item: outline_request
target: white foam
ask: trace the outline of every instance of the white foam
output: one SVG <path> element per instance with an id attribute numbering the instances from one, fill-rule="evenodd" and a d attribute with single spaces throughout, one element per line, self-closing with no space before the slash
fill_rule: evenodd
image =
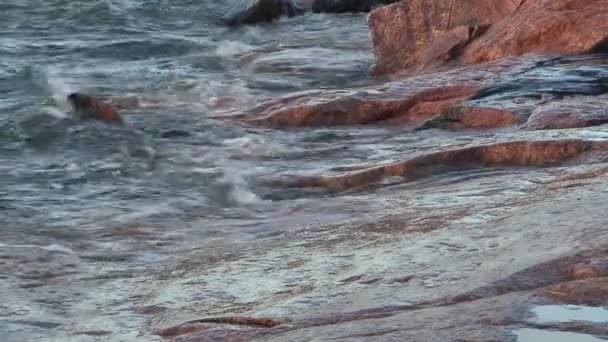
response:
<path id="1" fill-rule="evenodd" d="M 42 109 L 45 113 L 51 116 L 59 119 L 63 119 L 68 117 L 68 115 L 57 108 L 53 107 L 46 107 Z"/>
<path id="2" fill-rule="evenodd" d="M 249 187 L 243 173 L 239 172 L 237 168 L 232 169 L 228 170 L 225 170 L 224 174 L 218 181 L 229 185 L 229 191 L 228 196 L 231 201 L 237 204 L 247 205 L 259 203 L 263 202 Z"/>
<path id="3" fill-rule="evenodd" d="M 67 82 L 58 76 L 52 71 L 46 71 L 46 88 L 58 109 L 61 110 L 66 111 L 70 110 L 70 106 L 67 100 L 67 95 L 75 91 L 67 85 Z"/>
<path id="4" fill-rule="evenodd" d="M 237 41 L 224 41 L 217 47 L 215 52 L 218 56 L 223 57 L 232 57 L 236 56 L 252 51 L 254 47 L 245 43 Z"/>
<path id="5" fill-rule="evenodd" d="M 54 252 L 59 252 L 69 254 L 74 254 L 74 251 L 64 246 L 63 246 L 56 244 L 52 244 L 47 246 L 29 245 L 9 245 L 2 243 L 0 243 L 0 248 L 20 248 L 33 249 L 35 248 L 49 251 Z"/>

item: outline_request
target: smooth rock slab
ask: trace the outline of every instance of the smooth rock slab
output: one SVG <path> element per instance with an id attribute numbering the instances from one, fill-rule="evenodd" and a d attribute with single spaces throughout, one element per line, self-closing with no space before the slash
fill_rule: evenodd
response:
<path id="1" fill-rule="evenodd" d="M 526 130 L 561 129 L 594 126 L 608 123 L 608 95 L 603 95 L 599 96 L 579 96 L 567 97 L 561 100 L 553 101 L 543 104 L 535 109 L 526 123 L 522 128 Z"/>

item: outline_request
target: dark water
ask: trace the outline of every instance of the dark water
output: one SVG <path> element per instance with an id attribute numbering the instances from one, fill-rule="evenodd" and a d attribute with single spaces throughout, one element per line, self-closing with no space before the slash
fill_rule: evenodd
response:
<path id="1" fill-rule="evenodd" d="M 365 15 L 307 15 L 270 24 L 238 28 L 223 28 L 216 19 L 228 8 L 228 1 L 60 0 L 3 0 L 0 6 L 0 262 L 0 328 L 10 341 L 41 339 L 66 341 L 74 321 L 90 319 L 92 325 L 123 334 L 116 340 L 135 340 L 143 322 L 120 311 L 129 289 L 90 284 L 86 281 L 118 278 L 160 272 L 172 258 L 183 257 L 203 245 L 212 248 L 214 239 L 244 241 L 280 234 L 287 225 L 332 223 L 371 213 L 385 204 L 356 196 L 329 197 L 323 194 L 299 193 L 268 187 L 268 180 L 282 175 L 331 173 L 338 167 L 394 161 L 421 150 L 508 137 L 509 132 L 469 134 L 406 131 L 398 128 L 301 129 L 284 132 L 235 125 L 211 119 L 215 115 L 236 113 L 268 97 L 309 89 L 341 89 L 373 84 L 367 74 L 372 58 Z M 70 121 L 64 95 L 77 90 L 101 96 L 139 100 L 141 105 L 122 110 L 131 127 L 117 128 L 100 123 Z M 548 78 L 540 87 L 572 74 L 574 84 L 588 77 L 590 85 L 603 77 L 606 67 L 586 66 L 550 67 L 529 77 Z M 110 318 L 98 311 L 110 302 L 120 307 Z M 473 177 L 455 174 L 452 179 Z"/>

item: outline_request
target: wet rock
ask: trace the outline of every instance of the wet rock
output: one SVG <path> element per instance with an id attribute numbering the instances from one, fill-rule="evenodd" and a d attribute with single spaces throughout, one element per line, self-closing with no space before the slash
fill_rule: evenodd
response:
<path id="1" fill-rule="evenodd" d="M 561 283 L 550 286 L 543 290 L 542 294 L 555 300 L 564 303 L 571 304 L 604 305 L 608 304 L 608 278 L 589 278 L 586 279 Z"/>
<path id="2" fill-rule="evenodd" d="M 574 279 L 584 279 L 593 278 L 604 277 L 608 276 L 608 258 L 596 258 L 591 260 L 587 263 L 581 263 L 575 264 L 572 268 L 572 274 Z"/>
<path id="3" fill-rule="evenodd" d="M 316 0 L 312 1 L 310 0 L 307 2 L 312 2 L 312 8 L 313 12 L 341 13 L 350 12 L 369 12 L 373 8 L 380 5 L 385 5 L 394 3 L 400 0 Z M 306 3 L 306 0 L 301 2 Z"/>
<path id="4" fill-rule="evenodd" d="M 446 61 L 454 59 L 468 43 L 485 31 L 488 26 L 498 21 L 512 12 L 519 6 L 521 0 L 504 0 L 491 2 L 480 0 L 463 0 L 458 2 L 438 0 L 427 1 L 419 0 L 401 1 L 401 2 L 380 8 L 370 14 L 369 23 L 376 62 L 372 69 L 373 74 L 383 74 L 400 70 L 434 64 L 439 61 Z"/>
<path id="5" fill-rule="evenodd" d="M 156 333 L 157 335 L 166 338 L 195 333 L 208 329 L 210 328 L 208 326 L 200 325 L 186 325 L 184 326 L 180 326 L 157 330 Z"/>
<path id="6" fill-rule="evenodd" d="M 143 315 L 155 315 L 164 312 L 168 310 L 169 309 L 161 305 L 147 305 L 149 306 L 144 306 L 136 308 L 135 311 L 136 312 Z"/>
<path id="7" fill-rule="evenodd" d="M 268 22 L 276 19 L 284 13 L 283 1 L 279 0 L 241 0 L 230 9 L 222 18 L 223 22 L 228 25 L 234 25 L 261 22 Z"/>
<path id="8" fill-rule="evenodd" d="M 118 110 L 129 110 L 138 109 L 142 107 L 141 99 L 137 96 L 116 96 L 114 97 L 100 97 L 101 100 L 106 101 L 114 108 Z"/>
<path id="9" fill-rule="evenodd" d="M 272 99 L 262 102 L 256 107 L 239 116 L 233 116 L 226 118 L 246 123 L 276 128 L 309 127 L 368 124 L 392 124 L 409 125 L 416 127 L 448 108 L 460 105 L 476 94 L 478 90 L 489 85 L 498 78 L 522 71 L 534 65 L 536 58 L 522 58 L 500 61 L 479 66 L 441 72 L 395 81 L 379 86 L 353 90 L 327 91 L 309 91 Z"/>
<path id="10" fill-rule="evenodd" d="M 596 49 L 608 39 L 608 2 L 601 0 L 528 0 L 523 2 L 520 8 L 507 17 L 496 23 L 482 36 L 477 39 L 468 46 L 462 56 L 461 61 L 466 64 L 487 62 L 502 58 L 530 53 L 545 54 L 573 54 L 589 52 Z"/>
<path id="11" fill-rule="evenodd" d="M 569 97 L 559 100 L 555 100 L 541 105 L 534 109 L 530 117 L 522 129 L 527 130 L 559 129 L 594 126 L 608 123 L 608 95 L 602 95 L 600 96 L 579 96 Z"/>
<path id="12" fill-rule="evenodd" d="M 67 98 L 69 103 L 73 106 L 74 110 L 78 115 L 80 119 L 86 120 L 90 120 L 90 119 L 103 121 L 109 123 L 122 124 L 123 120 L 119 113 L 106 103 L 94 97 L 80 93 L 71 93 Z"/>
<path id="13" fill-rule="evenodd" d="M 170 139 L 179 138 L 183 138 L 192 136 L 193 135 L 189 132 L 182 130 L 175 129 L 171 130 L 165 131 L 161 133 L 161 138 Z"/>
<path id="14" fill-rule="evenodd" d="M 393 3 L 398 0 L 243 0 L 235 5 L 222 17 L 222 21 L 228 25 L 234 25 L 273 21 L 284 15 L 289 17 L 303 14 L 307 11 L 332 13 L 355 12 L 368 12 L 374 7 L 383 4 Z"/>
<path id="15" fill-rule="evenodd" d="M 365 186 L 379 182 L 387 177 L 400 177 L 405 181 L 409 181 L 459 168 L 471 168 L 505 166 L 541 166 L 566 161 L 583 153 L 595 150 L 608 150 L 608 144 L 579 140 L 550 141 L 517 141 L 478 146 L 432 153 L 390 165 L 375 167 L 342 175 L 334 176 L 302 177 L 293 180 L 279 181 L 277 185 L 302 188 L 315 187 L 327 189 L 333 191 L 342 191 Z"/>
<path id="16" fill-rule="evenodd" d="M 411 0 L 398 3 L 375 10 L 370 16 L 369 23 L 376 62 L 372 69 L 373 74 L 384 74 L 402 71 L 418 72 L 450 62 L 467 65 L 488 62 L 503 58 L 531 53 L 542 54 L 572 54 L 604 51 L 608 37 L 608 23 L 605 19 L 608 13 L 608 4 L 601 0 L 528 0 L 508 0 L 488 2 L 479 0 L 453 1 L 429 1 Z"/>
<path id="17" fill-rule="evenodd" d="M 482 107 L 458 106 L 446 110 L 436 117 L 427 121 L 419 129 L 437 128 L 454 130 L 463 129 L 485 129 L 496 128 L 514 125 L 519 121 L 518 115 L 511 111 L 496 108 Z"/>
<path id="18" fill-rule="evenodd" d="M 177 326 L 164 329 L 157 331 L 157 335 L 165 337 L 177 336 L 196 332 L 209 329 L 209 324 L 239 325 L 257 328 L 272 328 L 288 322 L 285 320 L 264 318 L 242 317 L 217 317 L 215 318 L 210 318 L 190 321 Z"/>
<path id="19" fill-rule="evenodd" d="M 78 335 L 95 336 L 103 336 L 112 334 L 112 332 L 103 330 L 92 330 L 88 331 L 79 331 L 74 333 L 74 335 Z"/>
<path id="20" fill-rule="evenodd" d="M 332 98 L 313 98 L 295 103 L 280 103 L 262 112 L 254 118 L 244 120 L 244 122 L 278 128 L 302 127 L 307 126 L 311 127 L 366 124 L 378 123 L 388 120 L 399 118 L 403 121 L 407 122 L 410 116 L 433 115 L 437 112 L 430 113 L 418 106 L 422 103 L 441 103 L 456 98 L 458 102 L 463 102 L 476 91 L 474 87 L 464 86 L 423 88 L 418 91 L 399 89 L 405 96 L 401 97 L 398 92 L 386 93 L 382 97 L 372 92 L 360 91 L 355 92 L 348 96 Z M 447 105 L 453 105 L 452 101 Z"/>
<path id="21" fill-rule="evenodd" d="M 577 276 L 574 270 L 581 269 L 581 265 L 587 265 L 597 259 L 605 259 L 605 252 L 602 250 L 588 250 L 580 253 L 559 258 L 535 265 L 526 269 L 517 272 L 486 286 L 481 287 L 467 293 L 455 296 L 447 301 L 447 303 L 457 303 L 471 301 L 479 299 L 497 296 L 516 291 L 531 290 L 536 290 L 547 295 L 554 296 L 564 296 L 563 289 L 572 288 L 571 285 Z"/>
<path id="22" fill-rule="evenodd" d="M 421 71 L 436 66 L 440 66 L 445 63 L 456 59 L 462 52 L 467 44 L 487 30 L 490 25 L 463 26 L 458 26 L 440 35 L 426 48 L 422 50 L 418 66 L 411 71 Z"/>
<path id="23" fill-rule="evenodd" d="M 594 268 L 590 265 L 586 264 L 577 264 L 573 266 L 572 273 L 574 279 L 579 279 L 596 278 L 598 275 Z"/>

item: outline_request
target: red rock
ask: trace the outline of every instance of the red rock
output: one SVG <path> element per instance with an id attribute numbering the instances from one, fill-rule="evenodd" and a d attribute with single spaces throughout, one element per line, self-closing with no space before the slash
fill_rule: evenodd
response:
<path id="1" fill-rule="evenodd" d="M 527 130 L 560 129 L 568 128 L 585 127 L 608 123 L 608 95 L 602 95 L 600 96 L 579 96 L 566 98 L 562 100 L 546 102 L 535 109 L 522 129 Z"/>
<path id="2" fill-rule="evenodd" d="M 438 128 L 455 130 L 460 129 L 485 129 L 496 128 L 514 125 L 519 121 L 517 114 L 512 111 L 486 107 L 480 107 L 458 106 L 446 110 L 436 117 L 431 119 L 422 125 L 421 129 L 434 128 Z"/>
<path id="3" fill-rule="evenodd" d="M 371 71 L 375 74 L 382 74 L 424 65 L 432 64 L 436 59 L 446 61 L 454 58 L 462 48 L 478 35 L 488 25 L 492 24 L 501 19 L 516 9 L 522 0 L 502 0 L 498 1 L 470 0 L 449 1 L 441 0 L 408 0 L 380 8 L 372 12 L 369 17 L 369 23 L 376 62 Z"/>
<path id="4" fill-rule="evenodd" d="M 602 305 L 606 305 L 608 302 L 608 278 L 589 278 L 585 279 L 561 283 L 548 287 L 541 292 L 546 296 L 563 303 L 571 304 Z"/>
<path id="5" fill-rule="evenodd" d="M 288 322 L 287 320 L 266 318 L 244 317 L 216 317 L 212 318 L 208 318 L 190 321 L 173 327 L 162 329 L 157 331 L 156 334 L 163 337 L 170 337 L 190 334 L 204 330 L 209 329 L 211 324 L 241 325 L 258 328 L 272 328 Z"/>
<path id="6" fill-rule="evenodd" d="M 581 263 L 573 266 L 572 271 L 572 275 L 574 279 L 582 279 L 595 278 L 599 275 L 598 274 L 594 268 L 590 265 L 588 264 Z"/>
<path id="7" fill-rule="evenodd" d="M 473 0 L 446 1 L 438 0 L 409 0 L 378 9 L 369 16 L 369 23 L 376 62 L 372 69 L 372 74 L 383 74 L 404 71 L 416 73 L 451 62 L 457 65 L 477 64 L 530 53 L 541 54 L 574 54 L 591 52 L 605 49 L 608 39 L 608 2 L 601 0 L 508 0 L 493 1 Z"/>
<path id="8" fill-rule="evenodd" d="M 418 126 L 448 108 L 461 105 L 481 88 L 489 85 L 499 77 L 517 73 L 530 67 L 540 59 L 534 58 L 522 58 L 500 61 L 480 66 L 463 68 L 399 80 L 380 86 L 354 90 L 328 91 L 309 91 L 272 99 L 266 101 L 242 115 L 225 118 L 252 124 L 277 128 L 372 124 L 396 124 Z"/>
<path id="9" fill-rule="evenodd" d="M 300 177 L 289 181 L 277 182 L 282 186 L 306 188 L 311 187 L 323 188 L 333 191 L 342 191 L 365 186 L 379 182 L 384 178 L 393 177 L 401 177 L 406 181 L 414 180 L 426 176 L 448 171 L 454 168 L 467 168 L 505 166 L 540 166 L 565 161 L 586 152 L 597 150 L 608 150 L 608 144 L 579 140 L 552 140 L 547 141 L 516 141 L 463 148 L 432 153 L 393 164 L 374 167 L 337 176 L 324 176 Z"/>
<path id="10" fill-rule="evenodd" d="M 74 109 L 81 119 L 91 119 L 98 120 L 110 123 L 115 123 L 122 124 L 123 120 L 119 113 L 106 103 L 101 100 L 91 96 L 79 93 L 73 93 L 68 96 L 68 101 L 73 105 Z"/>
<path id="11" fill-rule="evenodd" d="M 608 2 L 604 0 L 526 0 L 518 10 L 495 24 L 483 35 L 467 47 L 460 61 L 466 64 L 487 62 L 502 58 L 530 53 L 543 54 L 574 54 L 588 52 L 605 42 L 608 37 Z"/>

